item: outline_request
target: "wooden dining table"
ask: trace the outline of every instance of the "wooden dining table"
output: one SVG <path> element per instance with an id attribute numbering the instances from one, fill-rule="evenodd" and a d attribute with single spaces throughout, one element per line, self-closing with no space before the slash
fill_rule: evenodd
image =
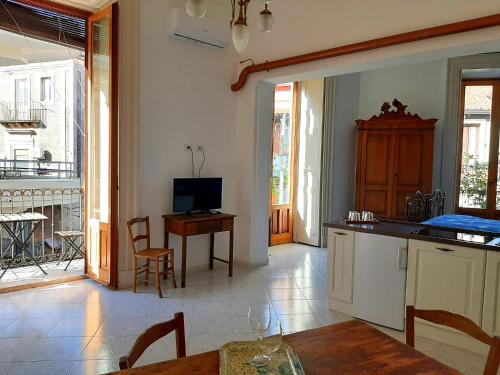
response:
<path id="1" fill-rule="evenodd" d="M 427 374 L 425 375 L 438 374 L 443 375 L 460 374 L 460 372 L 449 367 L 402 343 L 369 325 L 359 320 L 350 321 L 287 335 L 283 338 L 295 351 L 302 365 L 306 375 L 346 374 L 393 374 L 404 375 Z M 187 357 L 149 365 L 114 373 L 132 375 L 167 374 L 171 375 L 180 374 L 219 375 L 219 355 L 218 350 Z"/>

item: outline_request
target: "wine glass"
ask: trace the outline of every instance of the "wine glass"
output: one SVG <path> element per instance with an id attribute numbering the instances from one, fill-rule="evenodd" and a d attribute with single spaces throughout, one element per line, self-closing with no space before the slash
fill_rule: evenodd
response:
<path id="1" fill-rule="evenodd" d="M 257 335 L 257 346 L 260 352 L 249 359 L 248 363 L 254 366 L 258 367 L 266 365 L 270 358 L 265 352 L 266 350 L 265 346 L 262 341 L 265 333 L 269 329 L 271 322 L 271 306 L 266 303 L 252 304 L 248 310 L 248 320 L 249 326 Z"/>
<path id="2" fill-rule="evenodd" d="M 265 353 L 270 359 L 273 353 L 277 352 L 281 347 L 283 343 L 283 331 L 281 322 L 277 319 L 273 332 L 269 333 L 273 334 L 264 340 Z"/>

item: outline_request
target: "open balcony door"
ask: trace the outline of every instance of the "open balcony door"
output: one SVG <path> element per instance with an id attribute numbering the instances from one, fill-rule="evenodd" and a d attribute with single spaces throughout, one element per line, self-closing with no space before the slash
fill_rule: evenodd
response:
<path id="1" fill-rule="evenodd" d="M 279 84 L 275 89 L 273 126 L 272 135 L 272 153 L 270 187 L 270 212 L 269 227 L 270 233 L 269 244 L 272 246 L 291 243 L 293 239 L 293 208 L 294 204 L 293 199 L 294 195 L 293 191 L 295 172 L 294 162 L 295 152 L 295 135 L 297 100 L 297 83 Z"/>
<path id="2" fill-rule="evenodd" d="M 117 42 L 117 3 L 101 10 L 89 17 L 87 31 L 87 83 L 86 170 L 86 233 L 87 254 L 86 259 L 86 273 L 93 279 L 103 284 L 113 287 L 117 287 L 117 205 L 118 183 L 117 152 Z"/>

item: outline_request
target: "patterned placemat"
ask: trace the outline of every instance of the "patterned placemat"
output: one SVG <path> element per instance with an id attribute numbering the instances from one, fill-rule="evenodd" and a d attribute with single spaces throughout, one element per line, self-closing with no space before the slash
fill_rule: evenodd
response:
<path id="1" fill-rule="evenodd" d="M 271 355 L 271 360 L 264 366 L 256 367 L 248 363 L 249 359 L 255 355 L 261 353 L 260 349 L 255 341 L 241 341 L 239 342 L 231 342 L 226 344 L 219 349 L 220 365 L 220 375 L 305 375 L 304 371 L 296 354 L 288 344 L 284 343 Z"/>

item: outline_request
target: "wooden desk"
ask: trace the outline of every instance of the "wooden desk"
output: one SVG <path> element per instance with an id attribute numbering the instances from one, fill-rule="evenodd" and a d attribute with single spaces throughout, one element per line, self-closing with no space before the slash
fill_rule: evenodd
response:
<path id="1" fill-rule="evenodd" d="M 233 251 L 234 229 L 234 219 L 236 215 L 221 213 L 217 214 L 195 214 L 189 215 L 181 214 L 163 215 L 164 223 L 164 247 L 169 249 L 169 235 L 170 233 L 182 236 L 182 263 L 181 288 L 185 288 L 186 277 L 187 237 L 197 235 L 206 234 L 210 234 L 210 244 L 209 267 L 213 270 L 213 261 L 216 260 L 229 264 L 229 275 L 231 278 L 233 271 Z M 228 230 L 230 234 L 229 243 L 229 260 L 220 259 L 214 256 L 214 234 L 218 232 L 223 232 Z"/>
<path id="2" fill-rule="evenodd" d="M 341 374 L 345 375 L 364 374 L 380 374 L 407 375 L 422 374 L 459 375 L 459 372 L 446 366 L 379 331 L 367 324 L 359 321 L 351 321 L 284 336 L 284 340 L 290 344 L 296 352 L 307 375 Z M 138 375 L 161 374 L 186 374 L 219 375 L 219 355 L 217 350 L 206 353 L 145 366 L 119 372 L 121 374 Z"/>

